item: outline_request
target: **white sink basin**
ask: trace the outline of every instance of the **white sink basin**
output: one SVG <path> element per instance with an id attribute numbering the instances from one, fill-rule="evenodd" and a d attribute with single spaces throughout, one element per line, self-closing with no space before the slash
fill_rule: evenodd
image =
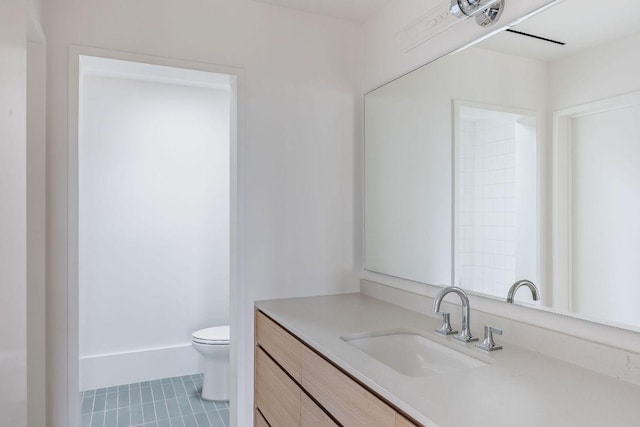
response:
<path id="1" fill-rule="evenodd" d="M 485 366 L 489 363 L 445 345 L 436 342 L 416 332 L 409 330 L 393 330 L 389 331 L 363 333 L 340 337 L 345 341 L 384 364 L 404 375 L 414 377 L 418 377 L 436 375 Z"/>

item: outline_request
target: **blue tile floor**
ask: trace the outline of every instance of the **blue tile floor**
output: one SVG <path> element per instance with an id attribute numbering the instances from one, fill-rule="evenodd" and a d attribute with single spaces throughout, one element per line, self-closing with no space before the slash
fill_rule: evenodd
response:
<path id="1" fill-rule="evenodd" d="M 162 379 L 81 392 L 81 407 L 82 427 L 124 427 L 143 426 L 166 427 L 229 427 L 229 402 L 211 402 L 200 399 L 200 392 L 202 385 L 202 373 L 180 377 Z"/>

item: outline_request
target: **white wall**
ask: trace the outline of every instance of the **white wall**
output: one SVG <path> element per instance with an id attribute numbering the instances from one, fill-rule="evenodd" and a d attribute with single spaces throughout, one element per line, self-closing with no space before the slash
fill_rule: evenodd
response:
<path id="1" fill-rule="evenodd" d="M 44 427 L 46 423 L 46 317 L 45 312 L 46 300 L 46 166 L 46 36 L 42 27 L 43 0 L 26 0 L 27 23 L 27 83 L 26 91 L 27 99 L 27 285 L 27 426 L 32 427 Z"/>
<path id="2" fill-rule="evenodd" d="M 354 188 L 354 141 L 359 143 L 360 103 L 359 97 L 361 34 L 359 27 L 350 22 L 307 14 L 245 0 L 177 1 L 159 3 L 155 1 L 84 1 L 81 6 L 70 0 L 51 0 L 46 7 L 47 32 L 49 45 L 49 116 L 47 165 L 48 215 L 48 291 L 47 306 L 48 336 L 48 427 L 68 426 L 67 383 L 68 333 L 67 316 L 67 258 L 68 76 L 68 50 L 70 43 L 244 68 L 239 105 L 240 110 L 242 182 L 240 227 L 243 231 L 241 245 L 245 269 L 242 279 L 246 289 L 246 303 L 241 309 L 247 326 L 242 364 L 239 368 L 241 397 L 235 401 L 240 410 L 239 426 L 250 426 L 252 402 L 253 300 L 258 299 L 357 291 L 358 272 L 354 265 L 358 251 L 354 242 L 361 232 L 354 227 L 360 188 Z"/>
<path id="3" fill-rule="evenodd" d="M 79 253 L 81 390 L 91 389 L 198 372 L 197 355 L 191 347 L 191 333 L 202 328 L 229 324 L 229 243 L 230 88 L 209 88 L 139 80 L 88 75 L 83 77 L 81 95 L 81 129 L 79 145 Z M 163 350 L 175 347 L 182 348 L 181 363 L 161 357 Z M 126 364 L 121 363 L 124 353 L 138 360 Z"/>
<path id="4" fill-rule="evenodd" d="M 366 115 L 365 180 L 373 184 L 366 188 L 366 269 L 435 285 L 450 285 L 452 278 L 452 146 L 452 100 L 461 100 L 534 111 L 542 115 L 546 106 L 547 69 L 545 62 L 474 48 L 470 48 L 412 73 L 366 96 Z"/>
<path id="5" fill-rule="evenodd" d="M 46 203 L 45 164 L 46 158 L 46 46 L 43 39 L 38 42 L 28 42 L 27 47 L 27 349 L 28 427 L 45 427 L 46 375 L 45 319 L 46 293 L 45 277 L 46 263 L 45 245 Z"/>
<path id="6" fill-rule="evenodd" d="M 637 77 L 640 72 L 640 50 L 636 48 L 640 42 L 640 33 L 630 37 L 626 37 L 594 48 L 573 56 L 549 63 L 549 111 L 555 111 L 631 92 L 640 90 L 640 82 Z"/>
<path id="7" fill-rule="evenodd" d="M 43 20 L 43 0 L 26 0 L 26 5 L 27 11 L 29 15 L 29 19 L 30 19 L 40 27 Z"/>
<path id="8" fill-rule="evenodd" d="M 0 338 L 0 425 L 27 427 L 27 316 L 26 312 L 27 290 L 27 184 L 26 176 L 27 168 L 26 112 L 27 18 L 23 1 L 8 1 L 0 3 L 0 219 Z"/>

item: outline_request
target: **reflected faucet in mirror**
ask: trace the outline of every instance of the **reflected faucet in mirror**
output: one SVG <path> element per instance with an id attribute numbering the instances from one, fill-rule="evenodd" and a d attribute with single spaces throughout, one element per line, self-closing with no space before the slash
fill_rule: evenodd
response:
<path id="1" fill-rule="evenodd" d="M 443 325 L 440 329 L 436 329 L 436 332 L 446 335 L 452 333 L 449 323 L 449 313 L 441 313 L 440 308 L 443 298 L 450 293 L 455 293 L 460 297 L 462 305 L 462 325 L 461 332 L 453 337 L 459 341 L 468 342 L 477 341 L 478 338 L 473 337 L 470 331 L 470 306 L 468 297 L 465 291 L 462 288 L 451 286 L 441 290 L 435 297 L 433 307 L 434 312 L 442 315 L 443 319 Z"/>
<path id="2" fill-rule="evenodd" d="M 529 288 L 531 292 L 534 301 L 540 301 L 540 294 L 538 289 L 536 285 L 532 282 L 528 280 L 519 280 L 514 283 L 508 291 L 507 302 L 513 304 L 515 295 L 517 291 L 520 287 L 525 286 Z"/>

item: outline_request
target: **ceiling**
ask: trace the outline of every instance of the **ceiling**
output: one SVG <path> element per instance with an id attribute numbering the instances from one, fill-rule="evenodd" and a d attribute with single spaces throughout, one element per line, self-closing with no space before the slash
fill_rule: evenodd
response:
<path id="1" fill-rule="evenodd" d="M 253 0 L 259 2 L 271 4 L 307 12 L 312 13 L 346 19 L 358 22 L 365 22 L 374 12 L 385 4 L 390 2 L 390 0 Z"/>
<path id="2" fill-rule="evenodd" d="M 515 55 L 550 61 L 574 55 L 588 48 L 607 43 L 640 32 L 640 0 L 611 0 L 611 4 L 598 0 L 565 0 L 557 5 L 534 16 L 511 28 L 515 30 L 567 43 L 562 46 L 512 33 L 502 32 L 481 43 L 478 47 Z"/>
<path id="3" fill-rule="evenodd" d="M 513 27 L 513 29 L 566 43 L 565 47 L 511 33 L 502 32 L 481 43 L 479 47 L 514 55 L 529 57 L 546 61 L 551 61 L 570 56 L 588 48 L 630 35 L 640 31 L 640 0 L 609 0 L 611 3 L 600 0 L 565 0 Z M 364 22 L 383 6 L 394 0 L 253 0 L 260 2 L 317 14 L 335 17 L 360 22 Z M 519 0 L 507 0 L 507 7 L 509 2 Z"/>

